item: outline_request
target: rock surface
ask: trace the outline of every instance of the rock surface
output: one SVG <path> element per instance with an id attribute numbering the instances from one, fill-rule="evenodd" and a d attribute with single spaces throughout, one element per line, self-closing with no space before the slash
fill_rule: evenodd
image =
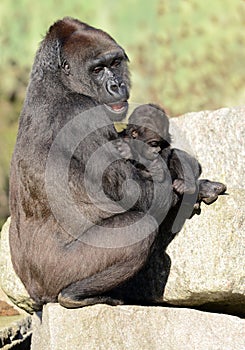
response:
<path id="1" fill-rule="evenodd" d="M 30 342 L 32 330 L 31 323 L 32 325 L 31 317 L 25 312 L 21 309 L 14 305 L 2 290 L 0 287 L 0 348 L 4 347 L 3 350 L 14 349 L 25 350 L 30 349 Z"/>
<path id="2" fill-rule="evenodd" d="M 156 350 L 240 350 L 245 349 L 245 321 L 233 316 L 206 313 L 194 310 L 174 308 L 127 306 L 112 307 L 104 305 L 99 305 L 73 310 L 64 309 L 57 304 L 49 304 L 43 310 L 42 323 L 37 316 L 33 317 L 33 325 L 34 329 L 31 350 L 90 350 L 94 349 L 107 350 L 147 350 L 151 349 Z"/>
<path id="3" fill-rule="evenodd" d="M 15 272 L 12 264 L 10 252 L 9 239 L 9 233 L 10 217 L 4 225 L 1 232 L 0 249 L 0 285 L 2 289 L 6 294 L 13 302 L 14 304 L 30 313 L 33 312 L 34 303 L 27 292 L 24 286 Z"/>
<path id="4" fill-rule="evenodd" d="M 202 165 L 203 173 L 201 177 L 223 182 L 227 185 L 227 196 L 220 196 L 216 202 L 209 206 L 202 204 L 202 212 L 200 216 L 195 216 L 186 222 L 182 230 L 167 248 L 167 253 L 170 257 L 172 262 L 170 273 L 164 292 L 164 301 L 177 305 L 197 305 L 215 303 L 217 307 L 225 312 L 232 312 L 245 313 L 245 272 L 244 268 L 245 262 L 245 209 L 244 205 L 245 189 L 245 168 L 244 164 L 245 154 L 245 106 L 241 107 L 225 108 L 215 111 L 208 111 L 187 114 L 179 118 L 173 118 L 172 125 L 175 135 L 181 130 L 196 156 Z"/>
<path id="5" fill-rule="evenodd" d="M 231 188 L 245 188 L 245 183 L 243 180 L 245 173 L 244 161 L 245 157 L 245 105 L 240 107 L 224 108 L 213 111 L 205 111 L 189 113 L 177 118 L 171 118 L 171 129 L 175 146 L 182 146 L 193 153 L 197 157 L 201 164 L 203 169 L 202 178 L 207 178 L 227 184 L 229 192 Z"/>
<path id="6" fill-rule="evenodd" d="M 222 312 L 235 312 L 245 314 L 245 271 L 244 267 L 245 245 L 245 211 L 244 202 L 245 190 L 230 190 L 228 196 L 220 196 L 218 200 L 210 206 L 203 205 L 201 216 L 195 216 L 190 220 L 187 221 L 181 231 L 170 244 L 167 249 L 167 253 L 170 257 L 172 262 L 170 272 L 164 294 L 164 301 L 177 305 L 198 305 L 210 303 L 222 304 Z"/>
<path id="7" fill-rule="evenodd" d="M 31 320 L 31 316 L 26 316 L 20 315 L 18 316 L 0 317 L 0 348 L 6 349 L 24 349 L 23 344 L 26 344 L 31 334 L 31 326 L 32 322 Z"/>

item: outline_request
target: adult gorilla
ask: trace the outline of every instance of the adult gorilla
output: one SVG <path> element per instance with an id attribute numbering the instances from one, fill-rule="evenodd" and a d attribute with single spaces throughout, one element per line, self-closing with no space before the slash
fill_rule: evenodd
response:
<path id="1" fill-rule="evenodd" d="M 123 119 L 127 110 L 127 100 L 129 96 L 129 81 L 127 65 L 127 57 L 124 51 L 108 34 L 72 18 L 64 18 L 51 26 L 37 52 L 20 120 L 18 135 L 11 166 L 10 195 L 11 216 L 10 241 L 12 259 L 15 270 L 39 308 L 45 303 L 59 301 L 64 307 L 77 307 L 102 302 L 116 304 L 121 301 L 111 299 L 109 291 L 132 277 L 144 266 L 158 232 L 158 225 L 170 208 L 172 195 L 171 180 L 153 184 L 152 180 L 143 180 L 135 167 L 125 160 L 119 159 L 111 141 L 115 140 L 118 136 L 112 122 Z M 107 167 L 101 176 L 103 183 L 98 188 L 100 168 Z M 98 150 L 98 155 L 92 162 L 93 167 L 89 161 Z M 124 180 L 134 179 L 134 184 L 128 180 L 127 186 L 123 186 Z M 105 196 L 100 198 L 101 190 L 103 186 Z M 67 164 L 69 168 L 67 178 L 65 176 Z M 79 142 L 71 145 L 80 135 Z M 86 173 L 86 164 L 91 165 Z"/>

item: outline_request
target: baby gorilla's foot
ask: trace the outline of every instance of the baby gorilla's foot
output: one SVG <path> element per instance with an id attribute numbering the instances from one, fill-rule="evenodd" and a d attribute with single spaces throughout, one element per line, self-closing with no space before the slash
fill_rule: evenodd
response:
<path id="1" fill-rule="evenodd" d="M 210 180 L 202 179 L 203 180 L 199 180 L 199 201 L 203 201 L 206 204 L 210 204 L 217 200 L 218 196 L 225 193 L 225 192 L 227 188 L 223 183 L 211 181 Z"/>

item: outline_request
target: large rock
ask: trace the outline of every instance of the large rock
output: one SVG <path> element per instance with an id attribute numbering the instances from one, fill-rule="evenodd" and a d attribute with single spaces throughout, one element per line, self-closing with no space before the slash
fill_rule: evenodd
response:
<path id="1" fill-rule="evenodd" d="M 33 325 L 34 329 L 31 350 L 58 350 L 62 349 L 71 350 L 90 350 L 95 349 L 106 350 L 110 349 L 121 350 L 129 349 L 140 350 L 191 350 L 195 349 L 202 350 L 241 350 L 245 348 L 245 321 L 233 316 L 206 313 L 194 310 L 174 308 L 152 307 L 124 306 L 112 307 L 104 305 L 99 305 L 73 310 L 67 310 L 56 304 L 49 304 L 43 309 L 42 322 L 38 316 L 33 317 Z"/>
<path id="2" fill-rule="evenodd" d="M 239 106 L 241 107 L 225 108 L 213 111 L 205 111 L 189 113 L 177 118 L 171 118 L 171 128 L 175 146 L 183 147 L 192 152 L 198 159 L 202 165 L 203 169 L 202 177 L 207 178 L 226 183 L 229 190 L 233 188 L 245 188 L 245 182 L 243 181 L 245 173 L 244 161 L 245 157 L 245 106 Z"/>
<path id="3" fill-rule="evenodd" d="M 13 267 L 10 252 L 9 239 L 9 235 L 10 217 L 6 222 L 2 228 L 0 239 L 0 286 L 2 289 L 14 304 L 30 313 L 32 313 L 35 308 L 35 304 L 29 295 L 24 286 L 19 278 L 16 274 Z"/>
<path id="4" fill-rule="evenodd" d="M 211 112 L 190 113 L 178 118 L 173 118 L 172 123 L 173 135 L 184 134 L 187 141 L 184 146 L 189 144 L 202 165 L 203 169 L 202 177 L 224 182 L 227 186 L 229 195 L 220 197 L 215 203 L 209 206 L 202 205 L 202 212 L 200 216 L 196 216 L 186 222 L 183 228 L 176 238 L 172 241 L 167 250 L 172 262 L 170 273 L 164 292 L 164 301 L 177 305 L 196 305 L 207 304 L 228 312 L 245 313 L 245 272 L 244 268 L 245 244 L 245 209 L 244 205 L 245 187 L 245 169 L 244 165 L 245 147 L 245 107 L 225 108 Z M 182 138 L 175 137 L 175 142 L 183 145 Z"/>
<path id="5" fill-rule="evenodd" d="M 200 216 L 195 216 L 190 220 L 187 221 L 181 231 L 170 244 L 167 249 L 167 253 L 170 257 L 172 262 L 170 272 L 164 294 L 164 301 L 177 305 L 197 305 L 214 303 L 214 307 L 220 307 L 223 312 L 230 312 L 245 313 L 245 271 L 244 267 L 245 245 L 245 209 L 244 204 L 245 190 L 230 190 L 228 196 L 221 196 L 215 203 L 210 206 L 203 206 L 202 212 Z"/>

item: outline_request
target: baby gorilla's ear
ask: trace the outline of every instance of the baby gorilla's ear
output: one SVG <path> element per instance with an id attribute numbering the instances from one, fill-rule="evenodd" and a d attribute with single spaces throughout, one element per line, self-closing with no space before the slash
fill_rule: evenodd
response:
<path id="1" fill-rule="evenodd" d="M 136 130 L 132 130 L 131 133 L 131 137 L 133 138 L 137 138 L 138 136 L 138 132 Z"/>

